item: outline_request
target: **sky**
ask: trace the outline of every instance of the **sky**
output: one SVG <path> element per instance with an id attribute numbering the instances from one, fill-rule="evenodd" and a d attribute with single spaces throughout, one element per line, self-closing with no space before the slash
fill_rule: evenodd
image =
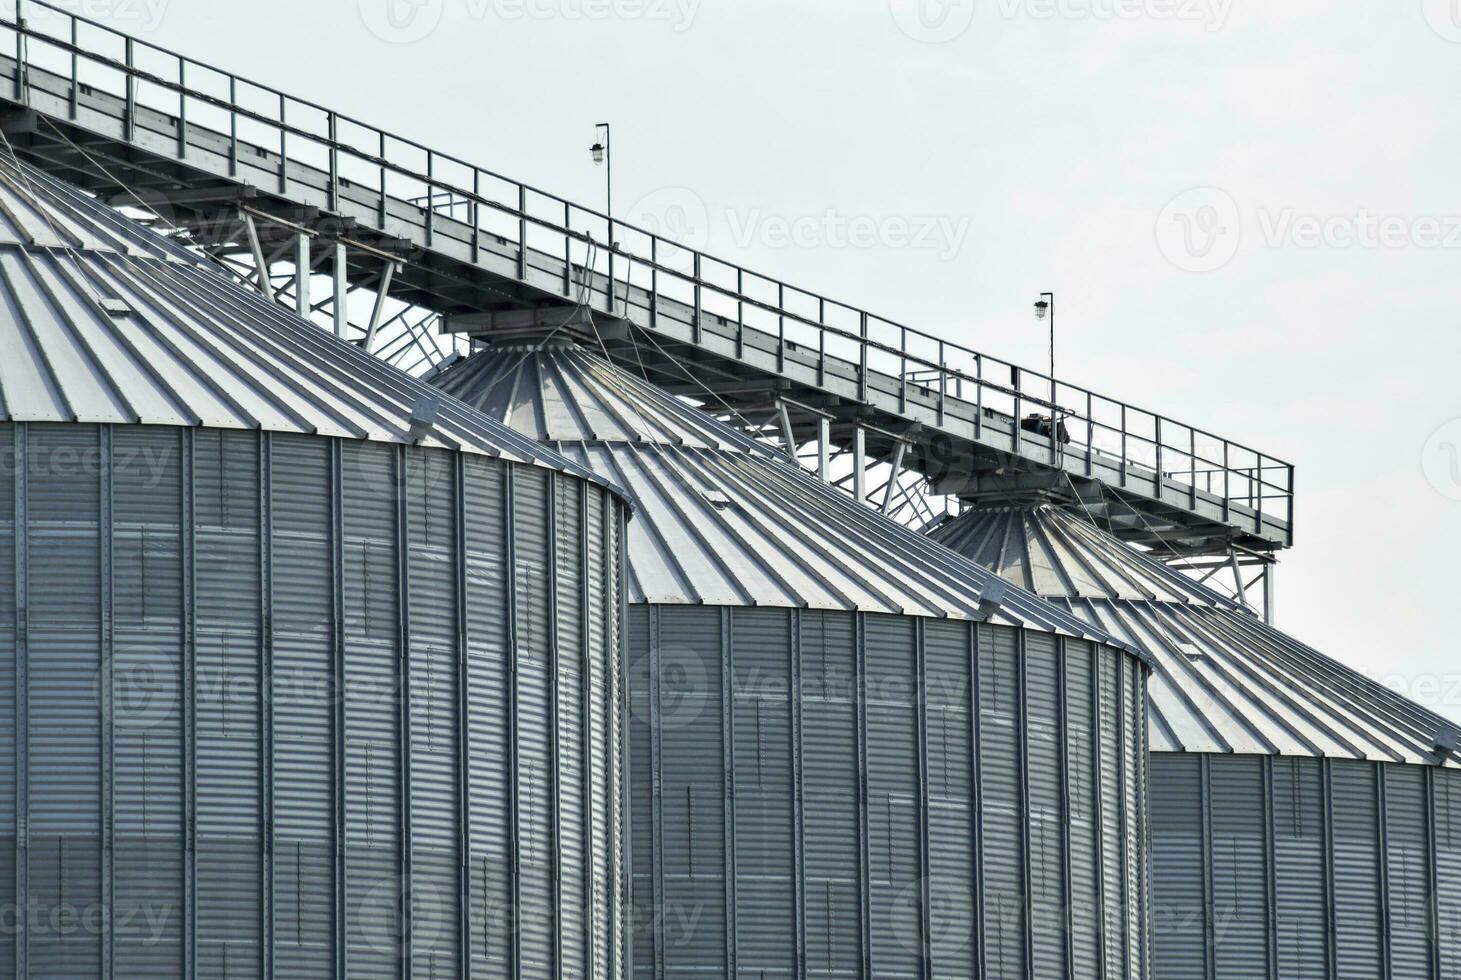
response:
<path id="1" fill-rule="evenodd" d="M 1041 290 L 1057 293 L 1060 376 L 1294 462 L 1297 468 L 1296 542 L 1277 570 L 1277 624 L 1302 640 L 1461 722 L 1461 647 L 1457 627 L 1461 506 L 1461 0 L 1327 3 L 1309 0 L 389 0 L 64 0 L 59 5 L 591 206 L 603 202 L 604 174 L 588 157 L 597 121 L 612 122 L 616 215 L 660 228 L 742 264 L 1013 362 L 1043 367 L 1049 342 L 1031 307 Z"/>

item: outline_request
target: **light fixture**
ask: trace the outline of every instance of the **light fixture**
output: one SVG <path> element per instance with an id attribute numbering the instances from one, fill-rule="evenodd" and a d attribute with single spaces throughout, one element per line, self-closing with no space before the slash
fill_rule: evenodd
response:
<path id="1" fill-rule="evenodd" d="M 1037 319 L 1044 320 L 1049 312 L 1050 306 L 1050 302 L 1042 298 L 1034 306 Z"/>
<path id="2" fill-rule="evenodd" d="M 601 165 L 605 162 L 606 156 L 606 148 L 602 142 L 596 142 L 591 148 L 594 164 Z"/>

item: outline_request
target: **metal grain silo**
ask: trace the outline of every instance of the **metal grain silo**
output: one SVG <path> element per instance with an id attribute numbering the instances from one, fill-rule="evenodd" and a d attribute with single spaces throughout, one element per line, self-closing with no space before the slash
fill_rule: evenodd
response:
<path id="1" fill-rule="evenodd" d="M 559 342 L 534 346 L 488 348 L 435 379 L 448 391 L 628 488 L 637 505 L 628 533 L 632 855 L 636 977 L 1141 977 L 1146 975 L 1144 666 L 1105 636 L 870 511 L 745 435 L 592 354 Z"/>
<path id="2" fill-rule="evenodd" d="M 950 547 L 1151 654 L 1157 665 L 1150 684 L 1154 976 L 1160 979 L 1280 977 L 1436 978 L 1461 976 L 1461 767 L 1446 746 L 1451 728 L 1443 719 L 1268 626 L 1240 606 L 1062 510 L 1041 508 L 968 512 L 934 534 Z"/>
<path id="3" fill-rule="evenodd" d="M 622 498 L 585 470 L 293 317 L 153 233 L 34 171 L 0 164 L 0 741 L 0 901 L 11 917 L 0 934 L 0 975 L 24 977 L 611 977 L 623 975 L 619 826 Z"/>

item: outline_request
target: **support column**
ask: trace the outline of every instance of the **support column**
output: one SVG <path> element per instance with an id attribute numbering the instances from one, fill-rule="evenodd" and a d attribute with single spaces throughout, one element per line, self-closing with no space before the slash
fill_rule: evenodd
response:
<path id="1" fill-rule="evenodd" d="M 311 291 L 310 287 L 312 263 L 310 237 L 301 231 L 296 237 L 296 311 L 301 318 L 308 319 L 311 312 Z"/>
<path id="2" fill-rule="evenodd" d="M 334 316 L 334 329 L 337 337 L 345 338 L 348 332 L 347 299 L 348 293 L 347 270 L 347 253 L 345 243 L 337 241 L 334 245 L 333 282 Z"/>
<path id="3" fill-rule="evenodd" d="M 853 464 L 854 469 L 853 478 L 854 497 L 860 505 L 866 502 L 866 433 L 863 427 L 856 425 L 854 431 Z"/>
<path id="4" fill-rule="evenodd" d="M 818 476 L 824 482 L 830 482 L 830 419 L 822 416 L 818 421 Z"/>

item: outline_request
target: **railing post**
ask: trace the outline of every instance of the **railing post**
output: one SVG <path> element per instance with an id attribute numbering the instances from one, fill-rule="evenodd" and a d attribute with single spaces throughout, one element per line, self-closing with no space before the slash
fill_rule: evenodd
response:
<path id="1" fill-rule="evenodd" d="M 73 16 L 70 20 L 70 41 L 73 49 L 70 56 L 71 68 L 71 96 L 69 108 L 69 118 L 74 121 L 79 117 L 79 21 Z"/>
<path id="2" fill-rule="evenodd" d="M 427 185 L 425 218 L 425 238 L 427 247 L 432 247 L 434 239 L 434 225 L 436 186 L 434 180 L 435 159 L 433 151 L 428 149 L 426 155 L 426 169 Z"/>
<path id="3" fill-rule="evenodd" d="M 938 341 L 938 362 L 939 384 L 937 416 L 937 423 L 941 428 L 945 422 L 945 409 L 947 381 L 947 370 L 945 350 L 945 344 L 943 340 Z"/>
<path id="4" fill-rule="evenodd" d="M 236 76 L 230 75 L 229 80 L 230 123 L 229 177 L 236 177 L 238 173 L 239 156 L 237 80 Z"/>
<path id="5" fill-rule="evenodd" d="M 899 379 L 900 383 L 899 394 L 899 413 L 906 414 L 907 407 L 908 376 L 907 341 L 907 327 L 900 325 L 900 366 Z"/>
<path id="6" fill-rule="evenodd" d="M 702 280 L 702 254 L 696 250 L 692 255 L 694 286 L 693 284 L 694 306 L 692 320 L 692 340 L 698 346 L 702 339 L 702 328 L 701 319 L 703 311 Z"/>
<path id="7" fill-rule="evenodd" d="M 975 354 L 975 377 L 976 381 L 975 398 L 975 440 L 982 438 L 983 416 L 983 388 L 982 355 Z"/>
<path id="8" fill-rule="evenodd" d="M 179 57 L 178 68 L 179 90 L 178 94 L 179 110 L 177 125 L 178 152 L 176 157 L 180 160 L 185 160 L 187 155 L 187 103 L 186 62 Z"/>
<path id="9" fill-rule="evenodd" d="M 785 346 L 786 342 L 785 327 L 785 304 L 784 300 L 785 288 L 783 283 L 777 282 L 778 336 L 777 373 L 784 373 L 785 365 Z"/>
<path id="10" fill-rule="evenodd" d="M 1263 456 L 1260 452 L 1257 456 L 1257 474 L 1255 528 L 1255 533 L 1262 534 L 1264 489 L 1263 470 Z"/>
<path id="11" fill-rule="evenodd" d="M 473 200 L 471 201 L 470 214 L 472 226 L 472 260 L 474 265 L 480 264 L 481 252 L 481 205 L 480 201 L 481 193 L 481 171 L 473 166 Z"/>
<path id="12" fill-rule="evenodd" d="M 279 147 L 278 185 L 281 196 L 287 194 L 287 104 L 286 97 L 281 93 L 278 99 L 280 124 Z"/>
<path id="13" fill-rule="evenodd" d="M 650 312 L 649 319 L 651 329 L 655 329 L 657 325 L 658 285 L 658 240 L 657 236 L 651 236 L 650 241 L 651 260 L 650 265 Z M 626 287 L 626 297 L 628 292 L 628 287 Z M 626 316 L 628 312 L 626 308 Z"/>
<path id="14" fill-rule="evenodd" d="M 1086 473 L 1088 477 L 1093 475 L 1094 439 L 1095 423 L 1094 425 L 1093 396 L 1089 389 L 1086 393 L 1086 419 L 1087 427 L 1086 450 Z"/>
<path id="15" fill-rule="evenodd" d="M 614 235 L 614 222 L 611 215 L 607 215 L 607 240 L 608 308 L 610 316 L 617 315 L 616 304 L 615 244 Z M 626 307 L 627 305 L 627 289 L 626 291 Z"/>
<path id="16" fill-rule="evenodd" d="M 571 225 L 571 205 L 565 201 L 563 209 L 564 247 L 564 269 L 563 276 L 565 297 L 573 297 L 572 278 L 572 265 L 571 248 L 572 244 Z M 586 246 L 585 253 L 585 303 L 592 303 L 592 269 L 587 260 L 592 250 Z M 522 238 L 519 243 L 521 260 L 526 263 L 526 220 L 520 217 L 519 233 Z M 520 186 L 519 201 L 525 203 L 526 195 L 525 190 Z M 520 215 L 525 215 L 525 209 L 519 207 Z"/>
<path id="17" fill-rule="evenodd" d="M 16 72 L 14 88 L 16 101 L 24 105 L 28 104 L 28 86 L 27 81 L 25 19 L 23 13 L 23 0 L 16 0 L 16 33 L 15 50 Z M 128 63 L 130 65 L 131 39 L 127 39 Z"/>
<path id="18" fill-rule="evenodd" d="M 338 141 L 339 134 L 337 113 L 329 112 L 327 118 L 327 129 L 330 145 L 328 154 L 329 180 L 330 185 L 329 194 L 330 209 L 338 213 L 340 209 L 340 179 Z"/>
<path id="19" fill-rule="evenodd" d="M 135 70 L 135 41 L 129 37 L 124 41 L 124 55 L 127 69 L 124 135 L 125 140 L 130 143 L 135 141 L 137 100 Z"/>
<path id="20" fill-rule="evenodd" d="M 744 270 L 737 266 L 736 274 L 737 314 L 736 355 L 738 359 L 743 358 L 744 351 Z"/>
<path id="21" fill-rule="evenodd" d="M 868 316 L 867 312 L 860 312 L 860 345 L 859 356 L 858 395 L 859 401 L 863 403 L 867 402 L 868 347 L 869 331 Z"/>
<path id="22" fill-rule="evenodd" d="M 1165 477 L 1163 466 L 1164 452 L 1162 426 L 1162 416 L 1155 416 L 1155 424 L 1156 446 L 1155 452 L 1156 486 L 1155 499 L 1160 503 L 1163 499 Z"/>
<path id="23" fill-rule="evenodd" d="M 1189 487 L 1189 509 L 1196 511 L 1197 494 L 1196 489 L 1197 461 L 1195 449 L 1195 430 L 1189 426 L 1189 472 L 1190 476 Z"/>
<path id="24" fill-rule="evenodd" d="M 1013 441 L 1012 452 L 1018 457 L 1022 451 L 1022 373 L 1019 367 L 1012 367 L 1011 378 L 1014 395 L 1012 415 L 1013 425 Z"/>
<path id="25" fill-rule="evenodd" d="M 527 203 L 527 191 L 525 185 L 519 184 L 517 205 L 518 215 L 518 249 L 517 276 L 520 282 L 525 282 L 527 278 L 528 262 L 527 225 L 526 213 Z M 571 287 L 571 277 L 565 265 L 565 283 Z M 568 206 L 565 201 L 565 229 L 567 229 L 569 217 Z M 571 292 L 570 288 L 564 291 Z"/>
<path id="26" fill-rule="evenodd" d="M 380 204 L 378 218 L 378 229 L 383 232 L 386 228 L 388 213 L 387 204 L 388 182 L 388 169 L 386 165 L 386 134 L 382 131 L 378 131 L 378 151 L 377 156 L 380 161 L 379 168 L 379 186 Z"/>
<path id="27" fill-rule="evenodd" d="M 1224 439 L 1222 447 L 1223 485 L 1223 499 L 1222 510 L 1224 522 L 1230 522 L 1231 492 L 1230 482 L 1231 478 L 1230 457 L 1230 443 Z"/>
<path id="28" fill-rule="evenodd" d="M 1120 438 L 1121 452 L 1120 481 L 1121 488 L 1125 488 L 1127 484 L 1129 459 L 1128 450 L 1128 431 L 1127 406 L 1123 402 L 1120 407 Z"/>

